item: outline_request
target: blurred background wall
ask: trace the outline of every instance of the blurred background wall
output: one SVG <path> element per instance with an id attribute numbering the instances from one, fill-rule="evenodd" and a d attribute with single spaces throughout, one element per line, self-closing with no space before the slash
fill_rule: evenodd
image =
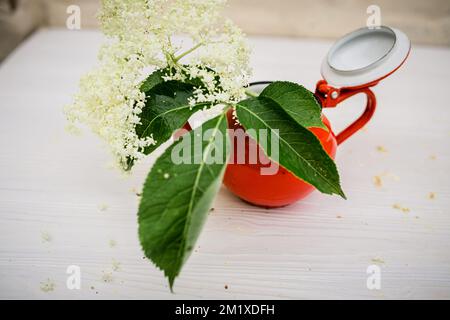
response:
<path id="1" fill-rule="evenodd" d="M 365 25 L 368 17 L 366 10 L 369 5 L 378 5 L 381 10 L 381 23 L 399 28 L 406 32 L 414 44 L 450 45 L 450 0 L 308 0 L 229 0 L 226 14 L 231 18 L 249 34 L 299 37 L 336 38 L 354 29 Z M 40 26 L 65 27 L 67 16 L 66 10 L 69 5 L 75 4 L 80 6 L 82 28 L 98 28 L 95 16 L 100 4 L 100 0 L 0 0 L 0 59 L 24 37 L 34 29 Z"/>

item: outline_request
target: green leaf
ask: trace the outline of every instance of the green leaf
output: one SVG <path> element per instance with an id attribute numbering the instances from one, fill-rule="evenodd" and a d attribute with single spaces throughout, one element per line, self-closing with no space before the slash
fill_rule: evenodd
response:
<path id="1" fill-rule="evenodd" d="M 147 78 L 142 84 L 140 88 L 140 91 L 146 93 L 156 86 L 157 85 L 164 82 L 163 78 L 162 77 L 166 74 L 167 70 L 168 69 L 159 69 L 154 72 L 147 77 Z"/>
<path id="2" fill-rule="evenodd" d="M 162 270 L 168 278 L 171 290 L 175 279 L 193 249 L 213 200 L 221 185 L 229 153 L 229 138 L 226 131 L 227 127 L 226 114 L 221 115 L 208 121 L 198 128 L 185 135 L 166 150 L 154 165 L 145 182 L 138 214 L 140 241 L 146 256 Z M 181 149 L 188 162 L 177 164 L 173 155 L 181 154 Z M 194 142 L 197 138 L 202 148 L 194 147 Z M 202 136 L 209 131 L 204 141 Z"/>
<path id="3" fill-rule="evenodd" d="M 260 96 L 269 98 L 275 102 L 296 122 L 306 128 L 311 127 L 317 127 L 329 130 L 323 123 L 321 119 L 321 107 L 312 93 L 301 85 L 290 82 L 279 81 L 273 83 L 268 86 L 261 92 Z"/>
<path id="4" fill-rule="evenodd" d="M 204 88 L 203 82 L 198 78 L 188 78 L 184 81 L 164 81 L 163 76 L 171 72 L 170 68 L 165 68 L 154 71 L 142 84 L 140 90 L 146 94 L 146 103 L 140 115 L 141 124 L 137 125 L 135 129 L 139 139 L 151 137 L 155 140 L 155 144 L 146 147 L 143 153 L 148 155 L 169 139 L 176 130 L 181 128 L 195 112 L 211 105 L 211 103 L 207 103 L 197 104 L 193 106 L 189 105 L 189 100 L 193 95 L 194 90 L 200 88 Z M 134 164 L 134 159 L 128 158 L 125 166 L 126 170 L 130 170 Z"/>
<path id="5" fill-rule="evenodd" d="M 193 95 L 193 85 L 176 81 L 163 82 L 156 84 L 154 83 L 158 82 L 154 79 L 147 82 L 142 86 L 149 91 L 146 91 L 147 100 L 140 115 L 141 124 L 136 125 L 135 129 L 136 133 L 140 139 L 150 137 L 154 139 L 155 143 L 146 147 L 142 152 L 147 155 L 150 154 L 162 144 L 171 138 L 172 134 L 183 126 L 193 114 L 208 104 L 198 104 L 190 107 L 188 99 Z M 134 164 L 134 159 L 128 158 L 125 169 L 130 170 Z"/>
<path id="6" fill-rule="evenodd" d="M 274 134 L 279 140 L 279 153 L 277 162 L 292 173 L 299 178 L 316 187 L 319 191 L 329 194 L 337 194 L 345 198 L 345 196 L 340 186 L 339 175 L 333 160 L 327 154 L 314 134 L 294 121 L 280 106 L 270 99 L 263 97 L 258 97 L 241 101 L 236 105 L 237 115 L 240 122 L 248 132 L 249 135 L 258 142 L 258 130 L 263 129 L 267 130 L 269 137 L 267 143 L 261 145 L 268 156 L 273 159 L 270 134 Z M 272 130 L 278 130 L 278 132 Z"/>
<path id="7" fill-rule="evenodd" d="M 144 151 L 145 154 L 149 154 L 171 137 L 174 131 L 182 127 L 194 113 L 208 104 L 198 104 L 194 106 L 189 106 L 189 99 L 193 94 L 193 85 L 176 81 L 168 81 L 156 85 L 151 90 L 147 91 L 147 100 L 140 116 L 142 123 L 136 126 L 136 132 L 139 138 L 152 137 L 156 142 L 155 144 L 147 147 Z"/>

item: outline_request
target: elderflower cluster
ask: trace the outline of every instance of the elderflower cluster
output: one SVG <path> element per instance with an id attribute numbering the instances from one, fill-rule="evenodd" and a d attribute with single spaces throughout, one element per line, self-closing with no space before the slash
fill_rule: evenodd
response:
<path id="1" fill-rule="evenodd" d="M 99 14 L 102 30 L 109 40 L 101 48 L 97 67 L 80 79 L 80 88 L 74 99 L 73 104 L 66 107 L 66 115 L 69 121 L 69 129 L 77 130 L 77 124 L 84 123 L 108 143 L 121 168 L 126 169 L 130 160 L 135 161 L 144 157 L 144 149 L 148 146 L 156 143 L 152 136 L 140 139 L 135 131 L 136 125 L 140 124 L 140 114 L 145 106 L 146 96 L 140 90 L 141 85 L 148 75 L 155 70 L 170 67 L 171 72 L 165 75 L 164 80 L 182 80 L 197 78 L 203 81 L 204 86 L 196 89 L 189 103 L 192 104 L 210 102 L 234 103 L 244 96 L 244 87 L 248 82 L 250 71 L 248 66 L 249 52 L 242 33 L 233 23 L 221 17 L 221 10 L 227 0 L 102 0 L 102 8 Z M 186 42 L 190 45 L 186 49 Z"/>

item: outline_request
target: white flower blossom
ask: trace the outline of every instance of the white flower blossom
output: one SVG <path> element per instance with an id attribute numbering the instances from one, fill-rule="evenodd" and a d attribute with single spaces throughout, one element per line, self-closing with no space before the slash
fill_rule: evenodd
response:
<path id="1" fill-rule="evenodd" d="M 100 49 L 98 66 L 81 79 L 79 93 L 75 96 L 73 104 L 66 107 L 66 115 L 69 121 L 68 129 L 76 130 L 76 123 L 84 123 L 108 143 L 120 166 L 126 170 L 129 160 L 138 160 L 144 157 L 143 150 L 156 142 L 150 137 L 140 139 L 135 132 L 136 125 L 140 124 L 140 114 L 145 105 L 146 95 L 139 90 L 142 82 L 152 71 L 170 66 L 173 71 L 165 75 L 164 80 L 184 80 L 195 78 L 202 80 L 204 88 L 197 88 L 189 102 L 192 106 L 198 103 L 234 103 L 244 97 L 244 86 L 248 84 L 250 72 L 248 65 L 249 51 L 242 33 L 231 21 L 222 19 L 221 11 L 227 0 L 103 0 L 99 17 L 102 29 L 108 40 Z M 182 53 L 183 45 L 173 40 L 179 36 L 192 44 L 192 49 Z"/>

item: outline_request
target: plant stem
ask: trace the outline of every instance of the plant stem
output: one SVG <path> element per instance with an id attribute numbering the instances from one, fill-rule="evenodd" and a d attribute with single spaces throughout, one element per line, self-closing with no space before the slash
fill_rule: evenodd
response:
<path id="1" fill-rule="evenodd" d="M 250 90 L 246 89 L 245 92 L 246 95 L 250 97 L 257 97 L 260 96 L 256 93 Z"/>
<path id="2" fill-rule="evenodd" d="M 183 53 L 175 57 L 174 56 L 174 61 L 177 62 L 182 58 L 187 55 L 191 53 L 203 45 L 203 43 L 201 42 L 199 43 L 190 49 Z"/>

